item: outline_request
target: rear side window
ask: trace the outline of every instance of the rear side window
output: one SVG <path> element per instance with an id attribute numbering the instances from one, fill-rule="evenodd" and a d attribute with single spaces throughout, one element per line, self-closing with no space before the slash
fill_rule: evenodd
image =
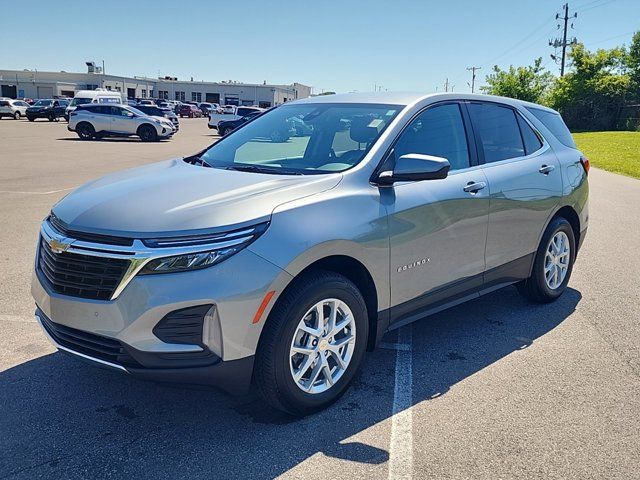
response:
<path id="1" fill-rule="evenodd" d="M 543 144 L 538 135 L 524 119 L 521 115 L 517 114 L 517 118 L 523 138 L 526 154 L 529 155 L 533 153 L 542 148 Z"/>
<path id="2" fill-rule="evenodd" d="M 244 108 L 238 108 L 237 113 L 237 114 L 241 116 L 245 116 L 255 112 L 255 110 L 254 109 Z"/>
<path id="3" fill-rule="evenodd" d="M 535 116 L 539 121 L 543 123 L 548 130 L 564 145 L 571 148 L 577 148 L 572 136 L 569 130 L 558 113 L 534 108 L 527 107 L 527 110 Z"/>
<path id="4" fill-rule="evenodd" d="M 403 132 L 397 142 L 394 148 L 396 158 L 406 154 L 416 153 L 441 157 L 445 158 L 450 162 L 451 170 L 466 168 L 470 166 L 470 159 L 465 130 L 459 105 L 455 104 L 446 104 L 430 108 L 419 114 Z"/>
<path id="5" fill-rule="evenodd" d="M 515 112 L 510 108 L 488 103 L 471 103 L 468 108 L 475 128 L 479 133 L 484 154 L 485 163 L 490 163 L 512 158 L 520 157 L 525 155 L 525 150 L 523 142 Z"/>

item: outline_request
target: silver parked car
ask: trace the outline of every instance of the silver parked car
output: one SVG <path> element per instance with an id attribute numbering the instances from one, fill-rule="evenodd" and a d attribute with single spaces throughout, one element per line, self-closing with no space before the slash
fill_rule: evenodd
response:
<path id="1" fill-rule="evenodd" d="M 6 99 L 0 99 L 0 119 L 4 117 L 9 117 L 18 120 L 22 117 L 26 116 L 26 111 L 30 105 L 22 100 Z"/>
<path id="2" fill-rule="evenodd" d="M 111 136 L 137 136 L 143 141 L 148 142 L 170 137 L 177 131 L 177 127 L 173 124 L 171 120 L 164 117 L 149 115 L 133 107 L 126 105 L 104 104 L 92 104 L 80 105 L 74 110 L 70 112 L 68 130 L 76 132 L 81 139 L 86 140 Z"/>
<path id="3" fill-rule="evenodd" d="M 317 97 L 284 104 L 245 124 L 198 155 L 153 164 L 103 177 L 75 190 L 57 204 L 42 225 L 32 286 L 37 318 L 54 344 L 61 350 L 102 365 L 144 378 L 218 385 L 233 393 L 246 392 L 252 381 L 267 403 L 298 416 L 326 407 L 347 389 L 368 350 L 375 347 L 385 332 L 512 283 L 532 302 L 552 302 L 564 292 L 588 225 L 588 162 L 577 149 L 559 114 L 542 106 L 499 97 L 457 94 L 411 95 L 389 94 L 349 94 Z M 293 117 L 309 126 L 283 142 L 268 141 L 273 130 L 287 129 Z"/>

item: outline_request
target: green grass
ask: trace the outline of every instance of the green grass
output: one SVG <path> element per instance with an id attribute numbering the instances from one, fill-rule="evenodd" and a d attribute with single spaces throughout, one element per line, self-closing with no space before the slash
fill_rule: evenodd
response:
<path id="1" fill-rule="evenodd" d="M 592 166 L 613 172 L 633 177 L 640 178 L 640 132 L 620 131 L 606 131 L 602 132 L 594 132 L 574 133 L 573 136 L 578 147 L 589 159 Z"/>

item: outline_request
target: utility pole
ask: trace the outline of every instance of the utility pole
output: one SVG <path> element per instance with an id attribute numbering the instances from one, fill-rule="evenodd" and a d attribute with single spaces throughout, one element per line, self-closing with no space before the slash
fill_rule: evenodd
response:
<path id="1" fill-rule="evenodd" d="M 549 45 L 555 48 L 562 47 L 562 52 L 560 61 L 561 63 L 561 67 L 560 76 L 564 76 L 566 55 L 566 47 L 569 45 L 574 45 L 578 42 L 575 37 L 567 41 L 568 23 L 569 18 L 576 18 L 577 14 L 576 12 L 571 16 L 569 16 L 569 4 L 565 3 L 563 6 L 563 14 L 562 18 L 558 12 L 556 15 L 556 20 L 563 20 L 563 36 L 562 40 L 558 39 L 549 40 Z M 551 55 L 551 59 L 557 60 L 556 55 Z M 561 24 L 558 24 L 558 28 L 560 28 Z M 573 29 L 573 24 L 571 24 L 571 28 Z"/>
<path id="2" fill-rule="evenodd" d="M 470 85 L 471 89 L 471 93 L 474 93 L 475 83 L 476 74 L 476 70 L 477 70 L 481 69 L 481 67 L 471 66 L 473 67 L 467 67 L 466 70 L 472 72 L 472 80 Z"/>
<path id="3" fill-rule="evenodd" d="M 448 92 L 449 90 L 449 86 L 450 84 L 448 79 L 447 77 L 444 84 L 445 90 L 445 92 Z"/>

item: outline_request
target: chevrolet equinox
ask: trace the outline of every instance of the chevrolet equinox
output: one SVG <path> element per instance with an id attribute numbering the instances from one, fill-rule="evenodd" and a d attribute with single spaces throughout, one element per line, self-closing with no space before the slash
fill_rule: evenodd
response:
<path id="1" fill-rule="evenodd" d="M 366 355 L 387 331 L 513 283 L 531 302 L 554 302 L 565 290 L 588 225 L 588 160 L 579 152 L 559 114 L 548 108 L 507 98 L 449 93 L 428 95 L 362 94 L 322 96 L 288 103 L 263 113 L 197 154 L 111 174 L 80 187 L 57 203 L 41 226 L 32 285 L 38 321 L 57 348 L 95 364 L 153 380 L 217 385 L 232 393 L 245 393 L 253 385 L 269 405 L 300 416 L 331 405 L 348 387 Z M 276 137 L 292 124 L 305 124 L 297 134 Z"/>

